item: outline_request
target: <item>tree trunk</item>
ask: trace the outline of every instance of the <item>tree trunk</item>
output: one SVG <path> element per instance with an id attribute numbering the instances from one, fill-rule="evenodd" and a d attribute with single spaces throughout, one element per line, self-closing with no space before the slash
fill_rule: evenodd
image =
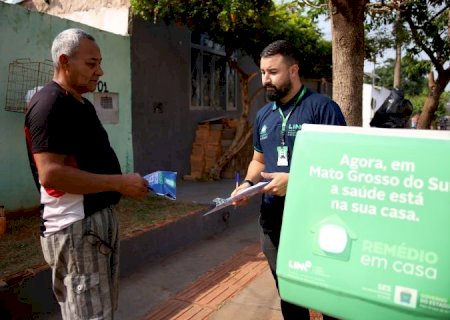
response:
<path id="1" fill-rule="evenodd" d="M 430 129 L 431 124 L 435 117 L 435 113 L 439 105 L 439 99 L 445 88 L 449 82 L 450 78 L 450 70 L 446 69 L 441 72 L 441 74 L 438 73 L 438 77 L 435 81 L 433 71 L 430 72 L 428 76 L 428 81 L 429 93 L 425 101 L 423 106 L 422 111 L 418 120 L 417 129 Z"/>
<path id="2" fill-rule="evenodd" d="M 394 31 L 396 39 L 395 43 L 396 49 L 396 55 L 394 71 L 394 78 L 393 87 L 399 89 L 401 88 L 401 53 L 401 46 L 402 44 L 400 39 L 401 27 L 401 17 L 400 12 L 401 11 L 397 10 L 396 20 L 394 28 Z"/>
<path id="3" fill-rule="evenodd" d="M 331 15 L 332 37 L 333 87 L 333 99 L 339 104 L 349 126 L 362 126 L 362 94 L 364 67 L 364 9 L 369 0 L 328 0 L 328 4 Z"/>
<path id="4" fill-rule="evenodd" d="M 401 88 L 401 46 L 402 45 L 398 44 L 396 46 L 396 55 L 394 71 L 394 80 L 393 87 L 399 89 Z"/>
<path id="5" fill-rule="evenodd" d="M 253 100 L 260 91 L 259 89 L 251 98 L 249 92 L 249 83 L 257 73 L 247 74 L 235 64 L 231 62 L 231 66 L 239 73 L 242 105 L 242 110 L 238 125 L 236 129 L 236 133 L 232 143 L 228 150 L 220 157 L 217 162 L 211 169 L 209 173 L 209 178 L 215 180 L 220 179 L 220 175 L 223 169 L 229 162 L 245 145 L 248 140 L 252 135 L 252 128 L 249 123 L 248 119 L 250 107 Z"/>

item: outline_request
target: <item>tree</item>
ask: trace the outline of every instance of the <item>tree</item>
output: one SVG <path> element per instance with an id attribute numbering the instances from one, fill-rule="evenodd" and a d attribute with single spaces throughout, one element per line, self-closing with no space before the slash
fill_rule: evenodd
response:
<path id="1" fill-rule="evenodd" d="M 320 34 L 309 17 L 303 16 L 289 10 L 289 6 L 283 5 L 276 5 L 270 0 L 193 0 L 189 1 L 177 0 L 160 0 L 156 1 L 142 0 L 132 0 L 131 4 L 133 13 L 155 22 L 162 21 L 167 23 L 174 22 L 184 24 L 193 31 L 207 32 L 210 39 L 225 46 L 226 57 L 229 64 L 239 75 L 241 92 L 242 110 L 235 137 L 228 151 L 222 155 L 210 172 L 210 178 L 218 179 L 223 168 L 241 149 L 252 135 L 252 129 L 248 118 L 250 105 L 262 88 L 250 94 L 249 83 L 258 73 L 248 74 L 240 67 L 233 54 L 236 50 L 243 52 L 252 57 L 256 64 L 259 65 L 259 55 L 262 49 L 269 43 L 278 39 L 285 39 L 292 42 L 294 46 L 301 49 L 303 58 L 306 63 L 302 63 L 302 75 L 309 76 L 315 74 L 324 77 L 331 74 L 330 70 L 331 46 L 320 38 Z"/>
<path id="2" fill-rule="evenodd" d="M 428 91 L 427 96 L 422 107 L 422 112 L 419 119 L 418 128 L 425 129 L 430 128 L 431 123 L 435 117 L 439 104 L 440 97 L 445 89 L 450 79 L 449 59 L 450 53 L 449 35 L 450 11 L 450 4 L 446 1 L 400 0 L 395 1 L 390 1 L 376 6 L 377 11 L 375 12 L 376 18 L 384 17 L 377 20 L 386 23 L 390 23 L 394 22 L 396 29 L 395 33 L 398 43 L 404 44 L 405 49 L 409 56 L 413 58 L 420 53 L 425 53 L 429 58 L 434 70 L 428 68 Z M 399 78 L 394 81 L 394 86 L 399 85 Z M 398 62 L 396 70 L 401 67 Z M 420 65 L 416 68 L 421 68 L 424 66 Z M 438 76 L 435 80 L 435 74 Z"/>
<path id="3" fill-rule="evenodd" d="M 300 8 L 309 7 L 311 16 L 315 17 L 326 12 L 331 21 L 332 39 L 332 67 L 333 99 L 339 104 L 348 124 L 354 126 L 362 126 L 362 90 L 364 71 L 365 43 L 364 22 L 366 6 L 370 0 L 294 0 L 293 2 Z"/>
<path id="4" fill-rule="evenodd" d="M 413 1 L 405 2 L 403 14 L 411 33 L 415 46 L 408 49 L 411 53 L 416 54 L 422 51 L 429 57 L 437 76 L 436 80 L 433 71 L 430 71 L 428 78 L 428 87 L 429 91 L 419 118 L 418 125 L 418 129 L 429 129 L 439 105 L 439 100 L 446 87 L 450 80 L 450 67 L 449 63 L 450 51 L 450 3 L 447 1 L 423 1 L 417 0 Z"/>
<path id="5" fill-rule="evenodd" d="M 327 13 L 331 23 L 332 37 L 332 67 L 333 99 L 339 104 L 348 124 L 354 126 L 362 126 L 362 90 L 364 71 L 365 43 L 364 28 L 365 8 L 370 0 L 295 0 L 294 2 L 300 10 L 306 7 L 310 8 L 310 15 L 314 18 L 321 14 Z"/>
<path id="6" fill-rule="evenodd" d="M 385 50 L 394 47 L 394 42 L 388 31 L 382 28 L 377 28 L 377 31 L 375 33 L 369 34 L 370 28 L 366 23 L 365 30 L 366 28 L 365 51 L 365 59 L 374 63 L 374 72 L 371 83 L 375 86 L 375 80 L 378 76 L 377 70 L 376 66 L 378 61 L 378 57 L 383 58 Z M 387 86 L 390 87 L 393 80 L 393 78 L 391 74 L 391 83 Z"/>
<path id="7" fill-rule="evenodd" d="M 401 72 L 402 52 L 402 48 L 405 42 L 405 37 L 408 35 L 404 31 L 402 16 L 400 10 L 393 10 L 389 6 L 380 6 L 374 7 L 367 12 L 365 28 L 366 27 L 368 43 L 376 43 L 370 46 L 372 50 L 369 60 L 374 61 L 378 55 L 382 56 L 385 50 L 395 48 L 395 58 L 393 66 L 393 74 L 390 78 L 392 82 L 384 86 L 388 87 L 401 88 L 401 81 L 402 77 Z"/>
<path id="8" fill-rule="evenodd" d="M 333 55 L 333 98 L 339 103 L 347 120 L 350 125 L 361 125 L 361 120 L 362 99 L 360 93 L 362 89 L 364 38 L 361 34 L 364 22 L 365 12 L 378 15 L 383 23 L 390 23 L 397 20 L 397 30 L 402 30 L 402 35 L 409 34 L 411 40 L 405 50 L 416 55 L 423 51 L 429 57 L 435 71 L 429 73 L 429 91 L 423 107 L 423 111 L 419 120 L 418 127 L 424 129 L 429 128 L 439 103 L 439 98 L 449 81 L 450 77 L 449 61 L 450 51 L 449 31 L 450 17 L 450 3 L 446 0 L 389 0 L 377 2 L 369 2 L 369 0 L 295 0 L 297 4 L 311 6 L 316 14 L 327 5 L 329 14 L 331 18 Z M 433 77 L 436 72 L 437 78 Z M 397 41 L 397 45 L 402 42 Z"/>
<path id="9" fill-rule="evenodd" d="M 401 88 L 408 98 L 422 94 L 427 87 L 427 75 L 431 67 L 431 63 L 426 60 L 416 60 L 414 56 L 408 54 L 402 59 Z M 387 59 L 383 66 L 375 69 L 375 73 L 381 78 L 377 83 L 381 86 L 388 88 L 392 87 L 394 82 L 394 70 L 396 62 L 394 59 Z"/>
<path id="10" fill-rule="evenodd" d="M 348 124 L 354 126 L 362 126 L 362 89 L 364 70 L 364 19 L 365 7 L 369 0 L 356 0 L 352 1 L 334 0 L 328 0 L 328 7 L 331 14 L 332 35 L 333 87 L 333 98 L 340 106 Z"/>
<path id="11" fill-rule="evenodd" d="M 408 54 L 402 58 L 402 70 L 401 77 L 402 89 L 407 99 L 413 104 L 413 115 L 420 114 L 422 110 L 427 94 L 428 89 L 427 82 L 427 75 L 431 67 L 431 62 L 427 60 L 416 60 L 414 56 Z M 386 60 L 383 66 L 376 68 L 375 72 L 379 77 L 378 84 L 389 89 L 393 83 L 394 72 L 393 72 L 396 61 L 392 58 Z M 444 93 L 440 100 L 439 108 L 436 112 L 436 116 L 444 115 L 445 111 L 446 99 Z"/>

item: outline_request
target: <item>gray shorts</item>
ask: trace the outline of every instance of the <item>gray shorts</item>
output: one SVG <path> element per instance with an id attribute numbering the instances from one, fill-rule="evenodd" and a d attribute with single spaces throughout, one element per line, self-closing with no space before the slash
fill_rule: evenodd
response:
<path id="1" fill-rule="evenodd" d="M 117 309 L 118 293 L 119 259 L 118 216 L 113 207 L 109 207 L 97 212 L 90 216 L 74 223 L 65 229 L 46 237 L 41 237 L 41 244 L 45 260 L 50 266 L 52 270 L 53 291 L 60 306 L 63 319 L 83 320 L 88 319 L 113 319 L 114 310 Z"/>

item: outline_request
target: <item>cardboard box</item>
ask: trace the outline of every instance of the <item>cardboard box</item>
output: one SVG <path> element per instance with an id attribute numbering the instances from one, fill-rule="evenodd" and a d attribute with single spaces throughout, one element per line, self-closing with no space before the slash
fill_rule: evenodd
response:
<path id="1" fill-rule="evenodd" d="M 313 125 L 304 125 L 297 135 L 293 155 L 283 221 L 277 264 L 280 294 L 284 300 L 311 308 L 342 319 L 450 319 L 450 132 L 398 129 L 370 129 Z"/>

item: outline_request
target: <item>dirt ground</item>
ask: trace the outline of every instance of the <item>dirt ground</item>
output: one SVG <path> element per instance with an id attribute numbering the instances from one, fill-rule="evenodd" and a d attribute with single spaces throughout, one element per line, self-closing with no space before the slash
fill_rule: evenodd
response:
<path id="1" fill-rule="evenodd" d="M 45 264 L 41 250 L 39 236 L 39 217 L 35 215 L 21 217 L 7 221 L 7 232 L 0 236 L 0 280 L 18 272 L 41 265 Z M 128 199 L 122 199 L 118 207 L 120 226 L 120 233 L 122 238 L 126 235 L 145 228 L 154 227 L 173 221 L 197 210 L 206 209 L 206 206 L 197 204 L 168 200 L 151 194 L 141 201 L 135 201 Z"/>

